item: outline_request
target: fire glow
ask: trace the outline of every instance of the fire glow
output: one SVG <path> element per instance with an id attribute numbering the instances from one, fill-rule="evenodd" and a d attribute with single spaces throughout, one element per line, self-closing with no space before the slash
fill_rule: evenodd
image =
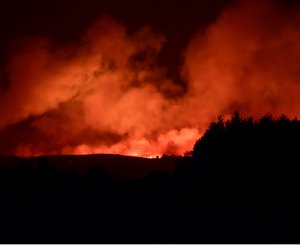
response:
<path id="1" fill-rule="evenodd" d="M 267 113 L 278 115 L 283 113 L 292 118 L 300 114 L 300 53 L 299 10 L 294 10 L 288 13 L 283 13 L 270 1 L 244 1 L 224 10 L 215 23 L 192 38 L 185 52 L 182 74 L 187 89 L 167 78 L 163 69 L 156 64 L 156 59 L 167 38 L 163 34 L 155 32 L 149 27 L 143 27 L 130 36 L 124 25 L 110 17 L 104 16 L 95 22 L 77 42 L 58 47 L 45 38 L 28 38 L 21 42 L 21 48 L 11 53 L 5 70 L 9 84 L 6 88 L 0 89 L 0 154 L 11 154 L 25 156 L 32 156 L 46 154 L 84 154 L 107 153 L 151 157 L 160 156 L 164 154 L 181 155 L 192 149 L 195 142 L 204 132 L 208 125 L 220 115 L 227 116 L 238 110 L 243 115 L 258 117 Z"/>

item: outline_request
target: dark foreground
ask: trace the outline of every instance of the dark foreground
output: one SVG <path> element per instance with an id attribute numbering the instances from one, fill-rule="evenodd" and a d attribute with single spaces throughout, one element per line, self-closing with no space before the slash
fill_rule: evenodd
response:
<path id="1" fill-rule="evenodd" d="M 12 163 L 8 159 L 0 161 L 4 165 L 14 165 L 15 167 L 0 167 L 0 242 L 5 243 L 300 243 L 300 216 L 298 203 L 300 187 L 299 177 L 300 123 L 297 119 L 292 121 L 284 117 L 277 120 L 267 116 L 257 122 L 250 119 L 242 119 L 236 114 L 229 123 L 221 120 L 212 124 L 204 136 L 195 145 L 192 157 L 157 159 L 151 163 L 139 159 L 119 162 L 118 172 L 110 172 L 108 168 L 85 158 L 88 166 L 85 171 L 76 171 L 69 166 L 56 166 L 54 161 L 46 157 L 16 161 Z M 146 167 L 147 171 L 134 171 L 138 168 Z M 83 161 L 78 155 L 75 161 Z"/>

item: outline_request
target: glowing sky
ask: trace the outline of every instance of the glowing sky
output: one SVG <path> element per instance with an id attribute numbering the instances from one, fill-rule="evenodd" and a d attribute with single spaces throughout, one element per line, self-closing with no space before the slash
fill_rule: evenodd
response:
<path id="1" fill-rule="evenodd" d="M 227 116 L 238 110 L 243 115 L 258 117 L 267 113 L 278 115 L 284 113 L 291 117 L 299 115 L 300 73 L 299 69 L 300 49 L 300 15 L 298 5 L 276 1 L 217 1 L 213 3 L 188 1 L 183 5 L 165 1 L 161 6 L 131 1 L 126 5 L 111 5 L 104 1 L 98 5 L 92 1 L 81 4 L 64 1 L 47 9 L 47 0 L 44 7 L 30 0 L 24 8 L 34 7 L 37 13 L 34 20 L 7 3 L 4 7 L 7 26 L 1 25 L 2 33 L 0 101 L 0 153 L 23 155 L 58 154 L 115 153 L 130 155 L 149 156 L 168 154 L 182 154 L 190 150 L 209 124 L 220 115 Z M 67 8 L 69 12 L 62 18 L 62 11 Z"/>

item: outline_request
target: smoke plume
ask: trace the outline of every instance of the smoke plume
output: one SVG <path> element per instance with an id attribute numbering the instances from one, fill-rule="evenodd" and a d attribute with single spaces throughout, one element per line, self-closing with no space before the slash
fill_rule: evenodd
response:
<path id="1" fill-rule="evenodd" d="M 21 155 L 111 153 L 144 156 L 153 156 L 165 154 L 182 154 L 192 149 L 194 143 L 205 130 L 209 123 L 221 115 L 225 117 L 238 110 L 241 114 L 257 117 L 269 113 L 276 115 L 285 114 L 291 117 L 299 115 L 300 101 L 298 97 L 300 90 L 300 30 L 300 14 L 298 8 L 286 9 L 279 8 L 273 1 L 239 1 L 233 6 L 224 10 L 216 22 L 193 37 L 185 51 L 182 76 L 186 83 L 187 89 L 167 78 L 164 69 L 157 64 L 156 60 L 166 39 L 164 35 L 148 27 L 144 27 L 132 34 L 128 33 L 124 25 L 108 16 L 101 16 L 76 43 L 60 46 L 52 44 L 50 40 L 45 38 L 25 38 L 11 54 L 5 69 L 8 85 L 0 90 L 0 153 Z"/>

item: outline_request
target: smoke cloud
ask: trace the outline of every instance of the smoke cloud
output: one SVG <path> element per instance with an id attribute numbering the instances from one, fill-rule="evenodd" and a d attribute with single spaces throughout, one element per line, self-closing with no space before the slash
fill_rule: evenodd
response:
<path id="1" fill-rule="evenodd" d="M 284 113 L 289 116 L 298 116 L 300 102 L 298 97 L 300 88 L 300 78 L 299 69 L 300 49 L 298 45 L 300 41 L 299 27 L 300 23 L 299 9 L 286 10 L 276 7 L 273 1 L 241 1 L 239 4 L 225 11 L 214 25 L 208 29 L 205 35 L 197 34 L 191 42 L 187 51 L 184 72 L 190 87 L 190 91 L 198 105 L 206 107 L 200 110 L 199 115 L 213 114 L 218 113 L 225 115 L 230 114 L 236 110 L 245 115 L 250 115 L 257 117 L 270 113 L 277 115 Z"/>
<path id="2" fill-rule="evenodd" d="M 0 153 L 21 155 L 111 153 L 142 156 L 153 156 L 165 154 L 182 154 L 192 149 L 195 142 L 207 128 L 208 124 L 220 115 L 226 117 L 238 110 L 241 114 L 257 117 L 269 113 L 276 115 L 285 114 L 291 117 L 299 115 L 300 100 L 298 96 L 300 92 L 300 55 L 299 8 L 287 9 L 278 8 L 274 2 L 266 1 L 239 1 L 233 6 L 224 10 L 216 22 L 192 38 L 185 52 L 182 74 L 187 86 L 187 90 L 166 77 L 164 68 L 158 66 L 156 60 L 167 38 L 149 27 L 144 27 L 130 35 L 123 24 L 107 16 L 100 17 L 76 43 L 59 46 L 53 45 L 49 39 L 41 38 L 25 38 L 10 56 L 5 69 L 8 85 L 0 90 Z"/>

